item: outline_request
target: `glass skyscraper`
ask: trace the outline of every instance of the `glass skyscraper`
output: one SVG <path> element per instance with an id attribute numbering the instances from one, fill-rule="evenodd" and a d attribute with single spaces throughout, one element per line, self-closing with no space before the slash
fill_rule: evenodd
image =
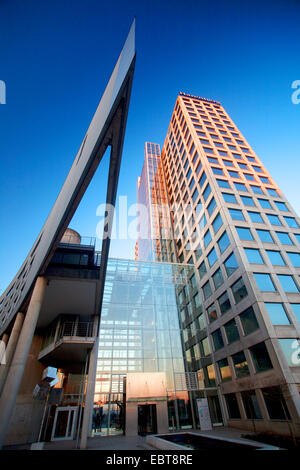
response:
<path id="1" fill-rule="evenodd" d="M 196 371 L 206 384 L 215 384 L 221 395 L 225 418 L 229 425 L 249 429 L 299 433 L 300 343 L 300 220 L 254 151 L 219 102 L 191 95 L 180 93 L 177 99 L 161 154 L 161 163 L 166 184 L 174 237 L 173 249 L 170 256 L 172 261 L 194 265 L 196 269 L 195 288 L 199 295 L 202 310 L 201 323 L 207 327 L 208 335 L 206 343 L 202 343 L 199 319 L 188 314 L 184 305 L 181 311 L 184 333 L 183 347 L 185 352 L 187 370 Z M 211 348 L 213 361 L 206 368 L 197 361 L 204 359 L 206 348 Z"/>

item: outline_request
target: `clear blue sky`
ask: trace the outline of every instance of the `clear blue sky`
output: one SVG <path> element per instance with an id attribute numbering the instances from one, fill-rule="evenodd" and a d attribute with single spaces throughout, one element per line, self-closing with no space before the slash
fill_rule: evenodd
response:
<path id="1" fill-rule="evenodd" d="M 134 16 L 136 16 L 136 36 L 137 60 L 124 149 L 118 195 L 127 195 L 130 203 L 136 203 L 136 180 L 141 171 L 143 159 L 143 147 L 146 140 L 163 143 L 177 94 L 182 91 L 221 101 L 225 108 L 269 170 L 297 212 L 300 213 L 299 183 L 300 167 L 300 106 L 291 102 L 291 83 L 300 78 L 300 5 L 298 1 L 235 1 L 179 0 L 123 1 L 103 2 L 98 0 L 0 0 L 1 47 L 0 52 L 0 79 L 7 83 L 7 104 L 0 106 L 0 129 L 1 181 L 0 188 L 1 254 L 0 293 L 6 288 L 30 249 L 60 190 L 106 84 Z M 104 201 L 103 184 L 107 175 L 105 161 L 90 186 L 72 224 L 83 235 L 94 236 L 97 224 L 96 207 Z M 134 242 L 113 242 L 111 254 L 115 256 L 132 257 Z"/>

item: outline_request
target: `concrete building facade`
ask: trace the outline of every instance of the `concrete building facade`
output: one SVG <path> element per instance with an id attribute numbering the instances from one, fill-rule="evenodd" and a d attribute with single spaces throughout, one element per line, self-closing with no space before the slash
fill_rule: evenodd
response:
<path id="1" fill-rule="evenodd" d="M 201 297 L 203 323 L 207 328 L 214 365 L 208 372 L 209 379 L 218 387 L 228 424 L 245 429 L 300 435 L 300 401 L 299 397 L 300 377 L 299 339 L 300 331 L 300 220 L 254 151 L 219 102 L 191 95 L 179 93 L 162 151 L 161 158 L 174 232 L 175 249 L 170 257 L 174 261 L 196 265 L 197 289 Z M 184 291 L 182 297 L 182 322 L 186 329 L 184 341 L 188 370 L 204 374 L 198 363 L 204 354 L 199 335 L 203 326 L 199 326 L 199 319 L 187 314 Z"/>

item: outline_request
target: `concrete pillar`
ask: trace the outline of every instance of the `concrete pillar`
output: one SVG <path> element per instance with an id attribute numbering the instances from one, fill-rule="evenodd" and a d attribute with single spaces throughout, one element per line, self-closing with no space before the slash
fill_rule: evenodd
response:
<path id="1" fill-rule="evenodd" d="M 24 314 L 19 311 L 15 318 L 14 324 L 8 341 L 5 353 L 5 364 L 0 367 L 0 397 L 2 392 L 12 359 L 14 353 L 16 348 L 17 343 L 23 323 L 24 318 Z"/>
<path id="2" fill-rule="evenodd" d="M 4 333 L 2 336 L 1 341 L 6 344 L 7 344 L 9 336 L 7 333 Z"/>
<path id="3" fill-rule="evenodd" d="M 1 416 L 0 425 L 0 450 L 4 444 L 9 425 L 10 419 L 12 415 L 23 374 L 28 355 L 30 349 L 36 326 L 42 303 L 45 291 L 47 280 L 42 277 L 38 277 L 36 281 L 20 335 L 14 356 L 11 365 L 1 397 L 0 404 L 0 412 Z"/>
<path id="4" fill-rule="evenodd" d="M 97 364 L 98 353 L 99 337 L 97 337 L 90 355 L 88 374 L 87 385 L 86 390 L 84 411 L 82 425 L 80 445 L 80 449 L 86 449 L 87 444 L 87 440 L 90 430 L 91 419 L 93 410 L 94 394 L 96 378 Z"/>

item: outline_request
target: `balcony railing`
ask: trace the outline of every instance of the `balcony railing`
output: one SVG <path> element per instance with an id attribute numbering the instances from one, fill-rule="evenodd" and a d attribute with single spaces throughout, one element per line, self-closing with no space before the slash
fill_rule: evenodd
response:
<path id="1" fill-rule="evenodd" d="M 56 341 L 57 343 L 62 337 L 66 336 L 87 337 L 93 337 L 93 333 L 94 323 L 92 322 L 64 322 L 60 325 Z"/>
<path id="2" fill-rule="evenodd" d="M 44 338 L 43 343 L 41 348 L 41 352 L 51 346 L 52 348 L 61 341 L 64 337 L 86 338 L 90 338 L 94 337 L 96 333 L 94 329 L 95 327 L 94 322 L 74 322 L 64 321 L 57 326 L 57 324 L 51 327 Z"/>

